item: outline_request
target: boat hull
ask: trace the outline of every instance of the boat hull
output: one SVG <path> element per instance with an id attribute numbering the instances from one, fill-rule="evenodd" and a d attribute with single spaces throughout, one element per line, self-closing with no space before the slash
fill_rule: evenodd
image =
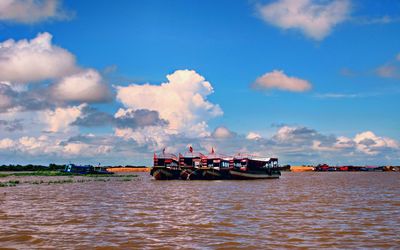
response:
<path id="1" fill-rule="evenodd" d="M 153 167 L 151 171 L 150 170 L 150 175 L 151 175 L 157 180 L 175 180 L 180 179 L 180 175 L 181 171 L 178 169 L 172 169 L 156 167 Z"/>
<path id="2" fill-rule="evenodd" d="M 231 169 L 230 174 L 231 179 L 245 180 L 249 180 L 254 179 L 252 180 L 261 179 L 278 179 L 280 176 L 281 175 L 279 171 L 270 173 L 264 172 L 250 172 L 244 171 L 232 170 Z"/>
<path id="3" fill-rule="evenodd" d="M 183 180 L 190 180 L 190 176 L 193 174 L 194 170 L 192 169 L 182 169 L 182 170 L 180 174 L 180 178 Z"/>
<path id="4" fill-rule="evenodd" d="M 188 178 L 188 179 L 193 180 L 219 180 L 230 179 L 229 172 L 228 170 L 219 170 L 207 168 L 205 169 L 197 169 L 190 174 Z"/>

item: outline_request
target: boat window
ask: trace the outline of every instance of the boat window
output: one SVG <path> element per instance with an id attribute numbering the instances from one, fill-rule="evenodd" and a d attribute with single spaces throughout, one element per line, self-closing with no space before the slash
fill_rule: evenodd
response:
<path id="1" fill-rule="evenodd" d="M 222 163 L 222 167 L 226 167 L 225 168 L 229 167 L 229 162 L 227 162 L 223 161 Z"/>

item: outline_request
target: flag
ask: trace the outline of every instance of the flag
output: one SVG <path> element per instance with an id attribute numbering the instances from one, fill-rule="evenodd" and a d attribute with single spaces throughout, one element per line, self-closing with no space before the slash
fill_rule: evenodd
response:
<path id="1" fill-rule="evenodd" d="M 213 147 L 212 146 L 211 154 L 214 154 L 215 152 Z"/>
<path id="2" fill-rule="evenodd" d="M 165 149 L 164 147 L 162 153 L 163 151 L 163 155 L 165 155 Z"/>
<path id="3" fill-rule="evenodd" d="M 192 153 L 193 153 L 193 149 L 191 145 L 189 148 L 189 152 Z"/>

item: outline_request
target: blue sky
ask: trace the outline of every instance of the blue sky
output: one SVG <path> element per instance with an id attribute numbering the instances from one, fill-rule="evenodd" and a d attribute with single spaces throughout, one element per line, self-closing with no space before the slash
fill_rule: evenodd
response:
<path id="1" fill-rule="evenodd" d="M 81 163 L 94 163 L 100 160 L 106 164 L 149 164 L 152 152 L 164 149 L 173 152 L 183 152 L 190 144 L 200 151 L 208 151 L 212 147 L 229 154 L 245 151 L 268 156 L 278 156 L 282 163 L 303 164 L 326 162 L 332 164 L 399 164 L 400 148 L 400 119 L 398 113 L 400 90 L 400 1 L 341 0 L 321 1 L 316 0 L 232 1 L 121 1 L 117 3 L 109 1 L 18 1 L 10 0 L 0 4 L 0 84 L 0 162 L 39 163 L 74 161 Z"/>

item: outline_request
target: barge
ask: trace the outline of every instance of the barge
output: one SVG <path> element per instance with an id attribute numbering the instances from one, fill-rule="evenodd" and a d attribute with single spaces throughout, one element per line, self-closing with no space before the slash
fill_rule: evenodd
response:
<path id="1" fill-rule="evenodd" d="M 243 156 L 237 155 L 234 159 L 233 169 L 230 170 L 230 174 L 232 179 L 275 179 L 279 178 L 281 174 L 278 163 L 278 158 L 267 158 L 251 156 Z"/>
<path id="2" fill-rule="evenodd" d="M 150 176 L 151 175 L 157 180 L 173 180 L 180 179 L 181 170 L 179 166 L 179 163 L 178 158 L 175 154 L 165 153 L 165 150 L 163 150 L 162 154 L 157 155 L 155 152 L 154 155 L 153 159 L 154 165 L 150 172 Z"/>

